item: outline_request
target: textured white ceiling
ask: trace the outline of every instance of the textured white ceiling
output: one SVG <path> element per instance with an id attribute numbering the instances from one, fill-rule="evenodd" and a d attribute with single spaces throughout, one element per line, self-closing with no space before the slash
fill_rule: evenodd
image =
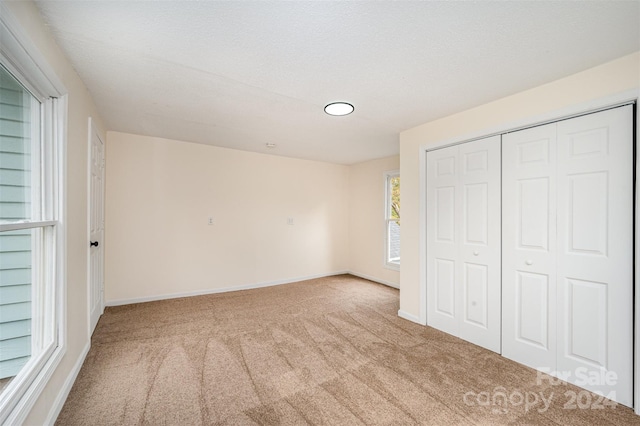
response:
<path id="1" fill-rule="evenodd" d="M 146 1 L 37 1 L 46 22 L 92 94 L 108 129 L 260 152 L 346 164 L 397 154 L 399 131 L 566 76 L 640 49 L 640 1 L 451 2 L 437 1 L 412 2 Z M 329 117 L 322 111 L 325 104 L 343 99 L 355 105 L 355 113 L 344 117 Z M 277 143 L 277 149 L 266 149 L 266 143 Z"/>

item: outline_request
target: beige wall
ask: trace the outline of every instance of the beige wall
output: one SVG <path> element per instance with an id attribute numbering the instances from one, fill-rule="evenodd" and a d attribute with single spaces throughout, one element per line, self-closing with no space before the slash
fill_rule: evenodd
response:
<path id="1" fill-rule="evenodd" d="M 400 166 L 399 155 L 361 163 L 350 166 L 349 187 L 349 269 L 352 273 L 397 287 L 400 283 L 400 272 L 384 267 L 385 243 L 384 233 L 386 228 L 384 215 L 385 189 L 385 182 L 384 173 L 390 171 L 398 171 Z"/>
<path id="2" fill-rule="evenodd" d="M 67 312 L 66 329 L 67 351 L 58 367 L 28 416 L 26 424 L 43 424 L 48 415 L 63 385 L 89 341 L 88 331 L 87 292 L 87 245 L 89 240 L 87 228 L 87 175 L 88 119 L 91 115 L 101 127 L 94 104 L 86 88 L 56 44 L 45 26 L 35 5 L 30 2 L 7 2 L 8 6 L 25 33 L 33 42 L 68 90 L 67 169 L 66 191 L 67 195 L 67 279 L 66 300 Z"/>
<path id="3" fill-rule="evenodd" d="M 453 142 L 466 140 L 473 136 L 478 137 L 484 134 L 494 133 L 552 118 L 556 114 L 566 114 L 568 110 L 588 109 L 601 105 L 600 100 L 630 91 L 636 91 L 635 97 L 640 86 L 640 53 L 636 53 L 568 77 L 450 116 L 401 132 L 400 139 L 402 218 L 402 250 L 400 308 L 401 312 L 415 319 L 424 319 L 425 311 L 421 307 L 421 300 L 425 297 L 421 292 L 421 268 L 424 256 L 420 248 L 421 235 L 425 232 L 421 226 L 420 205 L 421 194 L 420 189 L 420 165 L 426 147 L 435 145 L 443 141 Z"/>
<path id="4" fill-rule="evenodd" d="M 108 305 L 134 300 L 234 288 L 342 272 L 348 270 L 348 166 L 280 157 L 171 140 L 114 132 L 107 132 L 106 245 L 105 299 Z M 286 224 L 289 217 L 294 219 L 294 225 Z M 206 224 L 210 215 L 215 224 Z"/>

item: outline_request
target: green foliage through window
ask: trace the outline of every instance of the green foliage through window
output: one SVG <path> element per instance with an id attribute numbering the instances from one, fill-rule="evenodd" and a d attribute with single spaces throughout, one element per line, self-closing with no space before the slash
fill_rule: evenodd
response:
<path id="1" fill-rule="evenodd" d="M 400 225 L 400 176 L 395 176 L 390 178 L 391 203 L 391 218 L 397 220 L 398 225 Z"/>

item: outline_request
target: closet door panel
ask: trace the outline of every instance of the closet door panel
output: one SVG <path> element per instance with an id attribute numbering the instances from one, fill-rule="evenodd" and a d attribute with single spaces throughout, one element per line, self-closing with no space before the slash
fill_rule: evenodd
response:
<path id="1" fill-rule="evenodd" d="M 555 191 L 556 145 L 556 124 L 550 124 L 503 135 L 502 152 L 502 225 L 502 352 L 504 356 L 531 367 L 545 371 L 556 370 L 556 279 L 555 275 L 556 239 L 556 195 Z"/>
<path id="2" fill-rule="evenodd" d="M 489 268 L 485 265 L 464 262 L 463 267 L 463 310 L 464 314 L 463 319 L 466 324 L 470 324 L 483 330 L 487 330 L 489 326 L 489 278 Z M 471 336 L 472 339 L 477 336 Z"/>
<path id="3" fill-rule="evenodd" d="M 558 370 L 572 373 L 569 380 L 590 390 L 600 392 L 625 405 L 632 406 L 632 382 L 633 238 L 633 148 L 632 140 L 633 111 L 631 106 L 626 106 L 564 121 L 558 123 L 558 234 L 559 245 L 557 271 L 559 290 L 559 335 Z M 584 376 L 598 378 L 585 381 Z"/>
<path id="4" fill-rule="evenodd" d="M 500 136 L 496 136 L 459 145 L 459 156 L 461 164 L 459 183 L 461 189 L 462 233 L 459 250 L 462 286 L 460 329 L 459 334 L 461 338 L 500 353 L 501 290 L 500 273 L 501 230 L 500 205 L 500 176 L 501 172 L 500 145 Z"/>
<path id="5" fill-rule="evenodd" d="M 451 333 L 455 333 L 456 327 L 454 323 L 457 310 L 456 305 L 456 291 L 455 287 L 456 275 L 456 261 L 451 259 L 435 258 L 433 264 L 435 271 L 434 293 L 435 307 L 435 314 L 447 317 L 432 320 L 434 327 L 439 323 L 443 322 L 447 325 L 441 325 L 436 328 L 444 329 L 451 321 Z"/>
<path id="6" fill-rule="evenodd" d="M 431 326 L 497 352 L 500 350 L 500 185 L 500 137 L 496 136 L 427 153 L 427 323 Z"/>
<path id="7" fill-rule="evenodd" d="M 458 172 L 459 168 L 458 153 L 458 146 L 427 152 L 427 222 L 428 226 L 427 251 L 427 324 L 451 334 L 457 335 L 459 310 L 457 301 L 458 295 L 457 284 L 459 271 L 458 244 L 460 226 L 458 208 L 461 196 L 458 186 Z"/>
<path id="8" fill-rule="evenodd" d="M 517 336 L 519 341 L 524 342 L 546 352 L 549 348 L 549 300 L 550 296 L 549 291 L 549 275 L 518 271 L 517 273 L 515 293 Z"/>

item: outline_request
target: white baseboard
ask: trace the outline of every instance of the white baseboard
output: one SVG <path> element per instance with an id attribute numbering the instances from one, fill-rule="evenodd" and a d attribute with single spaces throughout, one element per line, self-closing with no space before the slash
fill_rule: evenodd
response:
<path id="1" fill-rule="evenodd" d="M 419 317 L 413 315 L 405 311 L 401 310 L 398 311 L 398 316 L 402 318 L 413 322 L 421 325 L 425 325 L 420 321 Z"/>
<path id="2" fill-rule="evenodd" d="M 178 298 L 204 295 L 237 291 L 255 289 L 266 287 L 293 283 L 308 280 L 321 278 L 338 275 L 349 274 L 349 271 L 338 271 L 335 272 L 310 276 L 300 277 L 282 280 L 270 281 L 232 287 L 228 287 L 180 293 L 175 293 L 153 296 L 125 299 L 119 299 L 106 301 L 105 306 L 115 306 L 171 299 Z"/>
<path id="3" fill-rule="evenodd" d="M 58 393 L 45 422 L 45 425 L 54 425 L 55 422 L 62 409 L 67 398 L 76 380 L 90 348 L 90 340 L 85 346 L 69 374 L 62 387 Z"/>
<path id="4" fill-rule="evenodd" d="M 352 271 L 349 271 L 348 274 L 381 284 L 398 289 L 399 289 L 399 284 L 384 280 L 383 280 L 370 276 L 356 272 Z"/>

